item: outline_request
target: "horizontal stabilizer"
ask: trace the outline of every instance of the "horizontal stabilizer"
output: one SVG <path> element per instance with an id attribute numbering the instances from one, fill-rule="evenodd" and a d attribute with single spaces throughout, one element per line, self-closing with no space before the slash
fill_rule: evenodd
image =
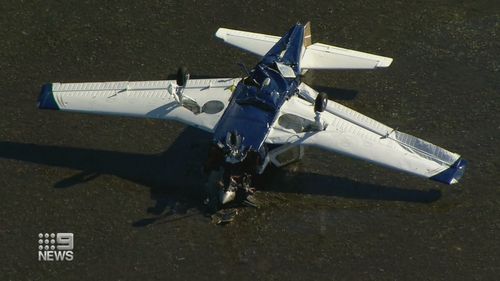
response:
<path id="1" fill-rule="evenodd" d="M 315 43 L 308 47 L 307 47 L 301 62 L 301 67 L 305 69 L 372 69 L 382 67 L 388 67 L 392 62 L 392 58 L 385 57 L 337 47 L 319 43 Z"/>
<path id="2" fill-rule="evenodd" d="M 221 38 L 224 42 L 259 56 L 264 56 L 278 41 L 282 37 L 250 32 L 236 30 L 223 28 L 219 28 L 216 33 L 216 37 Z"/>
<path id="3" fill-rule="evenodd" d="M 310 23 L 306 25 L 304 42 L 306 47 L 299 66 L 304 69 L 372 69 L 390 66 L 393 60 L 392 58 L 381 56 L 319 43 L 311 44 Z M 221 38 L 224 42 L 254 54 L 263 57 L 282 37 L 256 33 L 236 30 L 223 28 L 219 28 L 216 33 L 216 37 Z"/>

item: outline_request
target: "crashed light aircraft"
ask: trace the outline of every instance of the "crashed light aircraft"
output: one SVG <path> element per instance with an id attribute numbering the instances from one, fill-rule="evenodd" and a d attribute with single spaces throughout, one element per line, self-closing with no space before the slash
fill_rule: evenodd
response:
<path id="1" fill-rule="evenodd" d="M 185 68 L 180 68 L 176 80 L 144 81 L 130 82 L 52 83 L 43 85 L 38 102 L 39 108 L 66 111 L 176 120 L 206 131 L 213 135 L 213 142 L 205 169 L 215 187 L 208 199 L 219 207 L 235 199 L 240 189 L 246 197 L 252 194 L 251 177 L 262 173 L 270 163 L 279 168 L 303 157 L 306 145 L 364 160 L 390 168 L 448 184 L 455 184 L 463 175 L 467 162 L 458 155 L 421 139 L 396 130 L 333 101 L 329 101 L 325 93 L 319 93 L 301 81 L 302 76 L 308 69 L 371 69 L 388 67 L 392 62 L 390 58 L 318 43 L 312 44 L 309 22 L 304 25 L 297 23 L 282 37 L 222 28 L 218 29 L 216 36 L 225 42 L 259 56 L 261 60 L 251 71 L 243 67 L 247 74 L 244 78 L 190 79 Z M 293 157 L 281 157 L 292 151 Z"/>

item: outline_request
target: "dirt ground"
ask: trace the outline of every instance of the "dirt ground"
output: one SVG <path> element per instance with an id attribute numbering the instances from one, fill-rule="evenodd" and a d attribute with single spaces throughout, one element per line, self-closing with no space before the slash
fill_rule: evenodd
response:
<path id="1" fill-rule="evenodd" d="M 9 0 L 0 2 L 0 78 L 0 280 L 132 280 L 136 279 L 189 280 L 462 280 L 498 280 L 500 273 L 500 78 L 500 4 L 496 1 L 284 1 L 280 3 L 269 1 L 104 1 L 25 1 Z M 296 22 L 311 20 L 314 41 L 395 58 L 390 68 L 373 71 L 309 72 L 304 80 L 333 99 L 377 120 L 461 154 L 470 164 L 460 184 L 448 186 L 309 148 L 303 161 L 281 170 L 270 170 L 261 181 L 258 197 L 263 205 L 260 210 L 244 209 L 233 224 L 217 227 L 204 215 L 200 187 L 203 183 L 201 165 L 206 157 L 210 135 L 172 122 L 43 111 L 36 108 L 36 100 L 42 83 L 127 80 L 157 80 L 171 78 L 179 65 L 186 65 L 194 77 L 240 77 L 239 61 L 252 66 L 258 59 L 217 41 L 214 34 L 218 27 L 224 27 L 280 35 Z M 74 232 L 74 261 L 38 262 L 38 236 L 40 232 Z"/>

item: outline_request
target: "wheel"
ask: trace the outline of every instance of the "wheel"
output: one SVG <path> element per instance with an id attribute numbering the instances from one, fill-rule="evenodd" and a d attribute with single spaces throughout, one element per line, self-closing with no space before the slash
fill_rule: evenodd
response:
<path id="1" fill-rule="evenodd" d="M 320 92 L 322 93 L 319 93 L 315 101 L 314 110 L 316 112 L 322 112 L 326 109 L 328 101 L 328 96 L 324 93 Z"/>
<path id="2" fill-rule="evenodd" d="M 176 81 L 178 86 L 185 86 L 186 83 L 189 77 L 189 75 L 188 71 L 186 67 L 179 67 L 178 72 L 177 70 L 177 74 Z"/>

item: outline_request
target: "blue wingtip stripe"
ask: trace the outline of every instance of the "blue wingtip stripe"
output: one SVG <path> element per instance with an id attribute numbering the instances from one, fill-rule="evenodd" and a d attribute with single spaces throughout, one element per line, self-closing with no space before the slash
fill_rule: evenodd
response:
<path id="1" fill-rule="evenodd" d="M 52 88 L 52 84 L 48 83 L 43 85 L 38 99 L 38 106 L 40 109 L 44 109 L 59 110 L 59 107 L 56 102 L 54 97 Z"/>
<path id="2" fill-rule="evenodd" d="M 460 158 L 457 161 L 447 169 L 436 175 L 435 175 L 429 179 L 448 184 L 452 184 L 458 182 L 461 178 L 463 175 L 468 164 L 468 161 L 464 159 Z"/>

